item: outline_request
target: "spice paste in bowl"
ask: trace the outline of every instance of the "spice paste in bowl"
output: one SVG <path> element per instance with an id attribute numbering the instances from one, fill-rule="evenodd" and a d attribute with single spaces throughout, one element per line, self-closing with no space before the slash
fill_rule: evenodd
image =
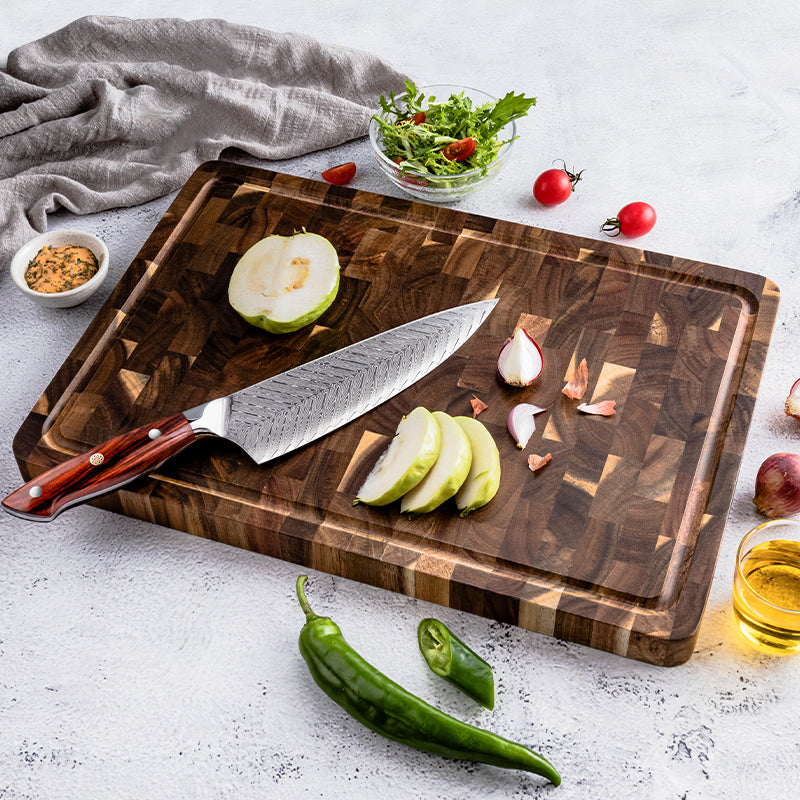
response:
<path id="1" fill-rule="evenodd" d="M 31 260 L 25 273 L 25 282 L 34 291 L 45 293 L 56 293 L 68 291 L 84 284 L 96 274 L 99 268 L 98 259 L 89 248 L 74 244 L 69 244 L 57 247 L 46 245 L 39 250 L 35 257 Z"/>

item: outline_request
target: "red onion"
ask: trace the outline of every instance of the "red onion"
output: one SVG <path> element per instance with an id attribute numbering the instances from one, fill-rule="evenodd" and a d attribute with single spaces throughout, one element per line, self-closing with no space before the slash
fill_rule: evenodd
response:
<path id="1" fill-rule="evenodd" d="M 503 381 L 514 386 L 528 386 L 541 374 L 543 366 L 543 356 L 538 344 L 523 328 L 517 326 L 512 337 L 506 340 L 498 358 L 497 367 L 498 374 Z"/>
<path id="2" fill-rule="evenodd" d="M 535 429 L 535 424 L 534 415 L 547 410 L 534 404 L 522 403 L 513 407 L 510 411 L 507 417 L 507 428 L 514 439 L 518 448 L 523 449 L 530 439 Z"/>
<path id="3" fill-rule="evenodd" d="M 785 413 L 788 415 L 800 420 L 800 378 L 791 387 L 789 395 L 786 399 L 785 404 Z"/>
<path id="4" fill-rule="evenodd" d="M 800 455 L 782 452 L 770 456 L 761 464 L 756 477 L 756 491 L 753 501 L 760 513 L 771 518 L 791 516 L 800 512 Z"/>

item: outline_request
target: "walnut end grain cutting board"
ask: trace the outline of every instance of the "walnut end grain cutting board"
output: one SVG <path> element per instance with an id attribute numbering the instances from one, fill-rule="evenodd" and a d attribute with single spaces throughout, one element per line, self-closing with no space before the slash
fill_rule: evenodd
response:
<path id="1" fill-rule="evenodd" d="M 714 568 L 778 304 L 778 287 L 761 276 L 526 226 L 223 162 L 202 165 L 184 187 L 18 432 L 13 450 L 26 480 L 122 431 L 199 404 L 386 329 L 452 305 L 497 296 L 501 302 L 476 335 L 441 367 L 399 396 L 316 443 L 259 468 L 230 443 L 203 439 L 152 475 L 94 503 L 101 507 L 307 566 L 654 664 L 678 665 L 692 653 Z M 417 405 L 469 415 L 473 393 L 489 405 L 481 415 L 500 448 L 503 472 L 499 494 L 487 507 L 462 520 L 451 505 L 416 519 L 403 518 L 396 507 L 377 509 L 352 505 L 353 495 L 403 415 Z M 233 266 L 246 249 L 267 234 L 289 234 L 302 228 L 329 238 L 341 256 L 342 280 L 338 298 L 316 324 L 280 337 L 247 326 L 227 304 L 227 285 Z M 545 370 L 532 387 L 516 390 L 497 381 L 494 364 L 502 342 L 521 323 L 543 348 Z M 614 399 L 618 413 L 611 417 L 585 416 L 560 392 L 566 377 L 583 357 L 589 365 L 588 401 Z M 504 426 L 509 408 L 523 401 L 547 407 L 525 452 L 518 450 Z M 553 462 L 535 474 L 527 468 L 527 454 L 551 452 Z"/>

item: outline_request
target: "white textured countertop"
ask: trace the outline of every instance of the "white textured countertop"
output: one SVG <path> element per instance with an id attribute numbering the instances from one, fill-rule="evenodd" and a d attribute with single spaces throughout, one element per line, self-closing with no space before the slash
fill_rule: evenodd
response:
<path id="1" fill-rule="evenodd" d="M 10 800 L 80 798 L 475 798 L 517 797 L 778 800 L 796 795 L 800 658 L 771 658 L 748 647 L 734 627 L 730 603 L 734 551 L 742 534 L 760 520 L 751 503 L 755 472 L 770 452 L 799 449 L 800 427 L 783 414 L 783 401 L 800 369 L 797 341 L 800 232 L 800 20 L 795 0 L 743 4 L 681 0 L 651 4 L 623 2 L 464 2 L 450 6 L 412 0 L 400 3 L 335 0 L 319 3 L 200 0 L 75 2 L 18 3 L 0 26 L 0 56 L 87 13 L 131 16 L 219 17 L 374 52 L 423 83 L 456 81 L 499 93 L 511 89 L 537 96 L 508 170 L 494 185 L 458 204 L 469 211 L 595 238 L 600 224 L 630 200 L 648 200 L 660 214 L 655 230 L 637 244 L 647 249 L 766 275 L 780 285 L 782 301 L 696 652 L 689 662 L 673 669 L 653 667 L 313 571 L 308 588 L 315 608 L 336 618 L 352 645 L 395 679 L 462 718 L 530 744 L 554 761 L 564 778 L 557 790 L 532 775 L 448 761 L 384 740 L 350 719 L 314 686 L 296 647 L 303 620 L 293 592 L 297 566 L 88 507 L 73 509 L 48 526 L 0 517 L 0 797 Z M 32 305 L 15 291 L 6 268 L 0 274 L 0 490 L 4 496 L 20 483 L 10 446 L 14 434 L 171 201 L 167 196 L 139 207 L 79 218 L 57 213 L 50 227 L 73 225 L 103 236 L 111 252 L 111 277 L 101 292 L 80 308 L 47 311 Z M 485 712 L 431 675 L 415 648 L 416 625 L 429 615 L 438 616 L 486 654 L 497 674 L 497 706 Z M 355 187 L 395 194 L 376 171 L 366 138 L 329 152 L 263 166 L 307 177 L 349 159 L 360 165 Z M 543 210 L 530 197 L 534 178 L 558 157 L 586 172 L 577 192 L 564 206 Z"/>

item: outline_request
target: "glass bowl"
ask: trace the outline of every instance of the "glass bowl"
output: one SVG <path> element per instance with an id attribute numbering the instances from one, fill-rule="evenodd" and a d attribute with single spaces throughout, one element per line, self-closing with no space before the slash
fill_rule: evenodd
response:
<path id="1" fill-rule="evenodd" d="M 450 203 L 488 184 L 497 177 L 506 165 L 510 155 L 516 135 L 516 124 L 513 120 L 498 132 L 499 141 L 507 141 L 500 149 L 497 156 L 484 173 L 479 169 L 473 169 L 457 175 L 440 176 L 409 170 L 401 171 L 399 166 L 385 155 L 382 148 L 382 138 L 379 125 L 374 118 L 370 121 L 369 132 L 370 141 L 376 161 L 381 170 L 395 186 L 417 199 L 435 203 Z M 471 99 L 474 108 L 497 99 L 489 94 L 469 87 L 445 84 L 418 87 L 427 96 L 434 96 L 437 102 L 444 102 L 453 94 L 462 93 Z M 404 93 L 396 96 L 400 102 L 406 97 Z"/>
<path id="2" fill-rule="evenodd" d="M 743 635 L 767 652 L 785 654 L 800 654 L 800 519 L 773 519 L 759 525 L 743 537 L 737 552 L 733 586 L 733 600 L 734 616 Z"/>

